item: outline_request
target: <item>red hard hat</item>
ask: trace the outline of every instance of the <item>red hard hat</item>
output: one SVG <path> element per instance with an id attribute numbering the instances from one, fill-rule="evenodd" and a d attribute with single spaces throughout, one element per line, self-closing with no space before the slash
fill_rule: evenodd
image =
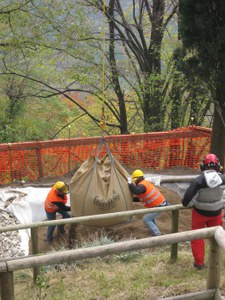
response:
<path id="1" fill-rule="evenodd" d="M 206 170 L 207 169 L 212 169 L 219 170 L 220 166 L 220 162 L 218 158 L 215 154 L 207 154 L 203 159 L 201 164 L 200 166 L 202 171 Z"/>
<path id="2" fill-rule="evenodd" d="M 219 164 L 219 160 L 217 156 L 214 154 L 208 154 L 204 157 L 203 162 L 203 164 L 206 165 L 210 164 L 214 164 L 218 165 Z"/>

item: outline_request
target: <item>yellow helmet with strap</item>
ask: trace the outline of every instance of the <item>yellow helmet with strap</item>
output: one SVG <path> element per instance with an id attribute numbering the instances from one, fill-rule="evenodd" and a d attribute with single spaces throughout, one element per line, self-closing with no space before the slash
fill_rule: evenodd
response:
<path id="1" fill-rule="evenodd" d="M 132 179 L 135 181 L 137 178 L 145 176 L 144 175 L 144 173 L 139 169 L 135 170 L 132 174 Z"/>
<path id="2" fill-rule="evenodd" d="M 67 184 L 62 181 L 59 181 L 55 183 L 54 186 L 55 190 L 56 190 L 64 194 L 68 194 L 69 192 L 69 190 Z"/>

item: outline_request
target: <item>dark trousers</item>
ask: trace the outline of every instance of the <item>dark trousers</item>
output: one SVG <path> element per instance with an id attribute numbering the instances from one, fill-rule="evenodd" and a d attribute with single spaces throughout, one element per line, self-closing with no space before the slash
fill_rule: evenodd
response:
<path id="1" fill-rule="evenodd" d="M 59 213 L 62 217 L 63 218 L 70 218 L 71 216 L 69 212 L 64 210 L 57 210 L 59 211 L 50 213 L 46 211 L 46 215 L 49 221 L 50 220 L 56 220 L 56 214 Z M 53 234 L 56 226 L 48 226 L 47 231 L 46 241 L 49 242 L 51 242 L 53 239 Z M 63 224 L 57 226 L 58 231 L 63 234 L 65 232 Z"/>

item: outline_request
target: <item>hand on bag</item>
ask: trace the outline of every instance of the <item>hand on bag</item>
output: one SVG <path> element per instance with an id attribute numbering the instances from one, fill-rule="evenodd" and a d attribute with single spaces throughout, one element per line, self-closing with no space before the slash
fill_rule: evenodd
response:
<path id="1" fill-rule="evenodd" d="M 132 181 L 131 177 L 127 177 L 128 184 L 131 184 L 132 182 Z"/>

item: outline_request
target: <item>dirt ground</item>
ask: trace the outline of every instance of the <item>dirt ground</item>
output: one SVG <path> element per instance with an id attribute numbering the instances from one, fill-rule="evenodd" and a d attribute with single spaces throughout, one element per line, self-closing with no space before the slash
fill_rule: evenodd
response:
<path id="1" fill-rule="evenodd" d="M 50 245 L 48 245 L 44 242 L 47 229 L 45 227 L 39 228 L 39 246 L 40 252 L 46 252 L 54 249 L 55 250 L 65 248 L 72 248 L 84 243 L 90 243 L 102 237 L 107 237 L 114 241 L 145 238 L 151 236 L 149 231 L 142 222 L 143 215 L 137 215 L 132 218 L 132 220 L 126 223 L 108 227 L 93 227 L 80 224 L 74 225 L 65 225 L 66 233 L 63 237 L 55 229 L 54 238 L 54 242 Z M 162 213 L 157 218 L 157 224 L 163 234 L 171 233 L 172 222 L 171 221 L 171 211 L 166 213 Z M 186 231 L 191 229 L 191 210 L 187 209 L 179 212 L 179 232 Z M 176 204 L 180 204 L 181 202 L 180 196 L 174 191 L 160 185 L 159 189 L 164 195 L 171 205 Z M 191 175 L 197 174 L 201 173 L 197 170 L 182 168 L 172 168 L 174 169 L 163 170 L 160 174 L 171 175 Z M 144 209 L 141 204 L 133 204 L 133 209 Z M 69 183 L 71 176 L 66 175 L 64 178 L 60 178 L 60 180 L 64 180 Z M 153 173 L 152 171 L 144 170 L 144 172 Z M 131 174 L 133 170 L 128 170 L 129 174 Z M 157 172 L 158 175 L 161 172 Z"/>
<path id="2" fill-rule="evenodd" d="M 46 231 L 45 227 L 39 229 L 39 246 L 40 252 L 45 252 L 51 249 L 59 249 L 63 247 L 68 248 L 72 248 L 79 244 L 88 243 L 94 241 L 103 237 L 107 237 L 115 241 L 145 238 L 151 236 L 151 235 L 147 227 L 143 224 L 142 219 L 143 215 L 135 215 L 131 220 L 126 223 L 108 227 L 98 227 L 86 226 L 81 224 L 73 225 L 65 225 L 66 234 L 62 236 L 55 229 L 54 237 L 54 241 L 52 245 L 48 245 L 44 242 Z M 171 233 L 171 212 L 165 212 L 160 214 L 157 218 L 157 224 L 160 230 L 164 234 Z M 191 229 L 191 210 L 182 210 L 179 214 L 179 231 L 185 231 Z M 176 204 L 180 204 L 180 196 L 175 192 L 165 187 L 159 187 L 159 189 L 164 195 L 171 205 Z M 133 205 L 133 210 L 143 209 L 143 206 L 138 203 Z"/>

